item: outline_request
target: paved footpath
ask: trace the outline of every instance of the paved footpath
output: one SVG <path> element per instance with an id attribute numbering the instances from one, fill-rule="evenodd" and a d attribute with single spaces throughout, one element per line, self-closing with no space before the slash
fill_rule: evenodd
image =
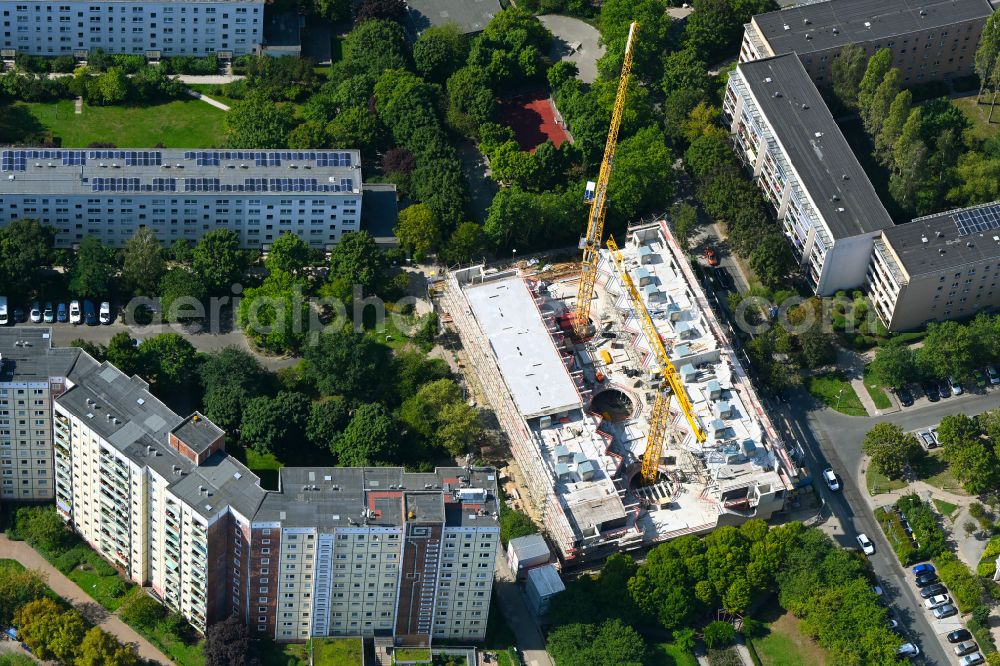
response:
<path id="1" fill-rule="evenodd" d="M 15 559 L 27 568 L 41 570 L 47 577 L 49 587 L 57 594 L 89 617 L 93 615 L 90 609 L 97 605 L 81 588 L 54 567 L 36 551 L 24 542 L 12 541 L 4 534 L 0 533 L 0 558 Z M 172 660 L 161 652 L 147 640 L 113 614 L 102 613 L 102 621 L 95 623 L 103 630 L 117 637 L 121 642 L 136 644 L 140 658 L 166 665 Z"/>

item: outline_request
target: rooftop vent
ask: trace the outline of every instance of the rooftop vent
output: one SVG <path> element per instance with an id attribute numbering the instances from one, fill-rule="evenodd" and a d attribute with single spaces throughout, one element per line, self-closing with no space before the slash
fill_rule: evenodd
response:
<path id="1" fill-rule="evenodd" d="M 784 24 L 783 27 L 784 30 L 790 30 L 790 26 L 788 24 Z"/>
<path id="2" fill-rule="evenodd" d="M 136 401 L 137 404 L 141 406 L 142 404 L 143 406 L 145 402 L 144 398 L 138 398 Z"/>
<path id="3" fill-rule="evenodd" d="M 836 35 L 837 34 L 839 34 L 839 29 L 835 27 L 833 28 L 832 29 L 832 33 Z"/>
<path id="4" fill-rule="evenodd" d="M 824 132 L 818 131 L 814 133 L 814 137 L 817 138 L 817 139 L 822 137 Z"/>
<path id="5" fill-rule="evenodd" d="M 778 98 L 782 97 L 782 93 L 779 91 L 774 91 L 773 96 L 774 98 Z"/>
<path id="6" fill-rule="evenodd" d="M 967 241 L 966 246 L 970 248 L 974 247 L 973 246 L 973 244 L 971 241 Z"/>
<path id="7" fill-rule="evenodd" d="M 848 174 L 844 173 L 842 176 L 842 180 L 846 181 L 850 180 L 850 176 Z"/>
<path id="8" fill-rule="evenodd" d="M 921 242 L 923 243 L 927 243 L 929 239 L 928 239 L 926 235 L 922 235 L 921 238 Z"/>
<path id="9" fill-rule="evenodd" d="M 942 232 L 939 230 L 938 229 L 935 233 L 936 237 L 941 238 L 944 236 L 943 232 Z"/>
<path id="10" fill-rule="evenodd" d="M 923 17 L 927 16 L 927 11 L 923 9 L 922 8 L 919 12 L 919 14 L 922 18 Z"/>
<path id="11" fill-rule="evenodd" d="M 801 109 L 804 110 L 808 110 L 809 108 L 808 104 L 803 103 L 801 106 Z"/>
<path id="12" fill-rule="evenodd" d="M 811 20 L 807 18 L 803 18 L 803 23 L 807 25 L 811 24 Z"/>
<path id="13" fill-rule="evenodd" d="M 837 212 L 845 212 L 846 209 L 843 207 L 838 207 L 837 210 Z"/>
<path id="14" fill-rule="evenodd" d="M 866 28 L 870 28 L 871 26 L 871 22 L 865 20 L 864 25 Z"/>
<path id="15" fill-rule="evenodd" d="M 939 248 L 939 255 L 944 255 L 945 253 L 945 249 L 943 248 Z"/>
<path id="16" fill-rule="evenodd" d="M 764 82 L 765 83 L 770 83 L 772 82 L 772 78 L 770 77 L 765 77 Z"/>
<path id="17" fill-rule="evenodd" d="M 840 199 L 839 195 L 835 193 L 831 196 L 831 201 L 839 201 Z"/>
<path id="18" fill-rule="evenodd" d="M 233 476 L 234 478 L 238 480 L 242 478 L 242 474 L 239 472 L 235 472 Z"/>
<path id="19" fill-rule="evenodd" d="M 812 37 L 811 33 L 806 33 L 805 35 L 805 39 L 807 40 L 811 40 L 812 38 Z"/>

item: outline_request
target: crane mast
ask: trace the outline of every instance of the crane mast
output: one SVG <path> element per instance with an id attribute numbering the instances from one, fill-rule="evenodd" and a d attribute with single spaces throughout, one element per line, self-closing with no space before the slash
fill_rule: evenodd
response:
<path id="1" fill-rule="evenodd" d="M 705 442 L 706 436 L 696 417 L 691 403 L 679 373 L 671 361 L 662 340 L 636 287 L 628 273 L 618 247 L 613 237 L 609 237 L 607 243 L 612 259 L 625 287 L 626 292 L 656 359 L 665 382 L 661 384 L 657 393 L 650 418 L 646 449 L 643 458 L 641 472 L 643 480 L 647 483 L 656 482 L 659 462 L 662 455 L 666 432 L 669 424 L 669 403 L 672 395 L 676 399 L 689 424 L 694 435 L 698 442 Z"/>
<path id="2" fill-rule="evenodd" d="M 633 41 L 638 28 L 638 22 L 632 22 L 630 26 L 616 98 L 603 157 L 591 204 L 586 236 L 582 238 L 580 244 L 583 254 L 581 268 L 582 274 L 578 289 L 576 309 L 574 320 L 574 333 L 578 339 L 584 339 L 588 331 L 591 307 L 598 268 L 600 247 L 606 210 L 607 188 L 612 169 L 613 162 L 622 115 L 625 105 L 633 58 Z"/>

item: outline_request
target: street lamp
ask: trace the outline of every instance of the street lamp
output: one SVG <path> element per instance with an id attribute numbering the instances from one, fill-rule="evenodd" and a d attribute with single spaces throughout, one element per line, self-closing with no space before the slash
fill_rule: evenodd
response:
<path id="1" fill-rule="evenodd" d="M 838 393 L 838 400 L 836 405 L 836 409 L 839 410 L 841 399 L 846 387 L 845 388 L 841 388 L 839 392 Z"/>

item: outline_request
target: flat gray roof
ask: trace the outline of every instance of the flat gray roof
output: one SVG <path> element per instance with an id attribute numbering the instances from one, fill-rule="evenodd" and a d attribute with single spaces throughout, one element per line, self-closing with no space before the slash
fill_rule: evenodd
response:
<path id="1" fill-rule="evenodd" d="M 173 434 L 195 452 L 200 453 L 205 450 L 220 437 L 224 435 L 224 431 L 199 412 L 195 413 L 183 419 L 181 423 L 172 430 Z"/>
<path id="2" fill-rule="evenodd" d="M 549 336 L 531 293 L 522 278 L 516 276 L 465 286 L 465 292 L 474 314 L 489 341 L 503 377 L 520 412 L 526 419 L 570 410 L 581 407 L 581 398 L 563 360 Z"/>
<path id="3" fill-rule="evenodd" d="M 520 561 L 531 560 L 543 557 L 548 558 L 551 556 L 551 552 L 544 538 L 541 534 L 533 534 L 509 540 L 508 548 L 513 551 L 516 558 Z"/>
<path id="4" fill-rule="evenodd" d="M 875 232 L 894 226 L 891 219 L 817 89 L 797 56 L 790 54 L 739 64 L 738 69 L 754 97 L 758 107 L 768 122 L 819 213 L 823 217 L 833 236 L 833 240 Z"/>
<path id="5" fill-rule="evenodd" d="M 40 382 L 47 381 L 51 378 L 63 378 L 70 374 L 80 355 L 80 350 L 75 348 L 51 348 L 51 329 L 44 327 L 18 327 L 0 327 L 0 382 Z M 8 313 L 12 312 L 12 307 L 8 304 Z"/>
<path id="6" fill-rule="evenodd" d="M 247 194 L 265 196 L 287 196 L 291 193 L 311 192 L 321 194 L 340 192 L 360 193 L 362 185 L 360 155 L 357 150 L 320 150 L 300 151 L 137 149 L 74 149 L 6 148 L 0 151 L 0 194 L 102 195 L 153 196 Z"/>
<path id="7" fill-rule="evenodd" d="M 407 0 L 409 29 L 413 35 L 418 35 L 429 27 L 453 23 L 457 24 L 463 33 L 470 34 L 482 32 L 493 17 L 503 9 L 499 0 Z"/>
<path id="8" fill-rule="evenodd" d="M 987 0 L 829 0 L 798 6 L 755 16 L 754 20 L 773 51 L 777 55 L 794 52 L 801 54 L 841 47 L 849 43 L 878 41 L 919 31 L 947 26 L 979 18 L 986 19 L 994 11 Z"/>
<path id="9" fill-rule="evenodd" d="M 544 598 L 565 591 L 565 586 L 554 564 L 549 564 L 533 568 L 528 571 L 527 576 L 529 582 L 540 596 Z"/>
<path id="10" fill-rule="evenodd" d="M 884 231 L 886 240 L 897 256 L 907 274 L 912 277 L 955 269 L 968 265 L 980 265 L 984 262 L 1000 260 L 1000 201 L 968 208 L 949 211 L 916 219 Z"/>

